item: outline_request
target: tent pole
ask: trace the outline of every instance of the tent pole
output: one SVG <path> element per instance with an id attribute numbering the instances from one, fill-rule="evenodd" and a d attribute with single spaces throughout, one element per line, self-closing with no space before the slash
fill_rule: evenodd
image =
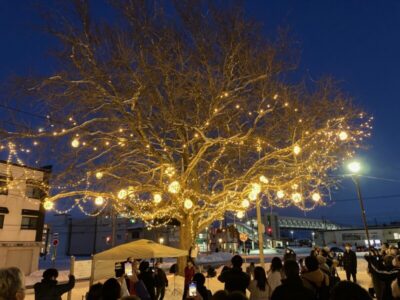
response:
<path id="1" fill-rule="evenodd" d="M 89 283 L 89 289 L 93 284 L 94 280 L 94 276 L 95 264 L 94 255 L 92 255 L 91 258 L 91 273 Z"/>

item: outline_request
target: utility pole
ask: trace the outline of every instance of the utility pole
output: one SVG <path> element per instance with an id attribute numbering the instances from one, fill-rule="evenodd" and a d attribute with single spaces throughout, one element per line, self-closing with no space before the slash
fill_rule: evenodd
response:
<path id="1" fill-rule="evenodd" d="M 256 208 L 258 228 L 259 249 L 259 254 L 260 264 L 262 268 L 265 268 L 264 255 L 264 244 L 263 240 L 264 228 L 264 224 L 262 223 L 261 206 L 261 199 L 259 196 L 256 201 Z"/>
<path id="2" fill-rule="evenodd" d="M 115 247 L 116 243 L 115 238 L 116 240 L 116 212 L 113 206 L 111 206 L 111 223 L 112 229 L 111 242 L 111 246 L 114 247 Z"/>
<path id="3" fill-rule="evenodd" d="M 371 244 L 368 227 L 365 210 L 362 197 L 360 185 L 359 180 L 359 176 L 357 175 L 353 175 L 352 178 L 356 186 L 357 194 L 359 201 L 362 214 L 362 219 L 364 224 L 364 228 L 366 233 L 367 240 L 369 248 L 371 248 Z"/>

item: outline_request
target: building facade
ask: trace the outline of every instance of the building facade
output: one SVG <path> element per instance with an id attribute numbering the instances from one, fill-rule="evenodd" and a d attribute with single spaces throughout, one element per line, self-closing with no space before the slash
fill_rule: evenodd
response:
<path id="1" fill-rule="evenodd" d="M 39 258 L 42 246 L 43 232 L 45 212 L 41 204 L 45 197 L 50 173 L 52 167 L 38 168 L 34 168 L 8 163 L 4 161 L 0 161 L 0 263 L 0 267 L 6 267 L 15 266 L 20 268 L 26 275 L 38 269 Z"/>

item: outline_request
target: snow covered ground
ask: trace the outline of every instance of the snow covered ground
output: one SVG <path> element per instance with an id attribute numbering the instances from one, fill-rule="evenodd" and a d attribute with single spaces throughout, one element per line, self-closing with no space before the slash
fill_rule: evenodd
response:
<path id="1" fill-rule="evenodd" d="M 90 261 L 79 261 L 76 266 L 78 282 L 73 290 L 71 300 L 82 300 L 89 287 L 89 282 L 87 279 L 90 273 Z M 179 276 L 174 276 L 168 273 L 169 286 L 167 289 L 165 299 L 170 300 L 182 299 L 183 277 Z M 200 256 L 196 262 L 206 265 L 209 264 L 220 264 L 220 266 L 217 270 L 217 274 L 221 273 L 223 263 L 228 263 L 232 255 L 233 254 L 221 252 L 205 256 Z M 368 288 L 369 284 L 369 277 L 366 271 L 367 265 L 364 259 L 362 258 L 363 254 L 360 252 L 358 260 L 358 281 L 364 288 Z M 223 288 L 223 284 L 218 281 L 216 278 L 207 279 L 206 284 L 211 291 L 214 292 Z M 32 285 L 36 282 L 40 281 L 43 269 L 32 274 L 26 278 L 26 285 L 28 286 Z M 275 256 L 282 256 L 281 251 L 271 250 L 266 250 L 265 254 L 266 260 L 268 262 Z M 69 270 L 62 270 L 58 278 L 60 282 L 68 279 Z M 309 253 L 310 248 L 301 248 L 297 249 L 294 249 L 299 256 L 306 255 Z M 26 299 L 29 300 L 34 300 L 33 290 L 28 288 Z M 250 259 L 252 260 L 258 257 L 257 251 L 253 251 L 249 256 L 245 256 L 246 260 Z M 162 266 L 167 269 L 175 261 L 167 260 Z M 340 279 L 345 279 L 345 273 L 341 270 L 339 270 Z M 64 294 L 63 299 L 67 299 L 67 294 Z M 269 262 L 266 265 L 267 270 L 269 267 Z M 248 265 L 244 264 L 243 269 Z"/>

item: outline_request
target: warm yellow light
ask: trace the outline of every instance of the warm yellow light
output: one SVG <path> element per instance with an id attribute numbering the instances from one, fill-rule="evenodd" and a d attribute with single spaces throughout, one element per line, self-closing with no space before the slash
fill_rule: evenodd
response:
<path id="1" fill-rule="evenodd" d="M 168 187 L 168 191 L 173 194 L 175 194 L 179 193 L 181 187 L 179 182 L 178 181 L 174 181 L 170 183 Z"/>
<path id="2" fill-rule="evenodd" d="M 316 202 L 320 201 L 321 197 L 319 193 L 315 192 L 317 193 L 313 193 L 312 196 L 312 200 Z"/>
<path id="3" fill-rule="evenodd" d="M 361 169 L 361 164 L 357 161 L 352 161 L 354 162 L 350 162 L 347 167 L 348 167 L 348 170 L 352 173 L 359 173 Z"/>
<path id="4" fill-rule="evenodd" d="M 185 209 L 191 209 L 193 207 L 193 203 L 192 200 L 188 199 L 185 199 L 184 204 Z"/>
<path id="5" fill-rule="evenodd" d="M 46 200 L 43 202 L 43 206 L 45 210 L 52 210 L 54 206 L 54 203 L 52 201 Z"/>
<path id="6" fill-rule="evenodd" d="M 347 139 L 348 137 L 348 135 L 346 131 L 341 131 L 339 134 L 339 139 L 343 141 Z"/>
<path id="7" fill-rule="evenodd" d="M 294 203 L 298 203 L 302 201 L 302 195 L 299 193 L 293 193 L 291 197 Z"/>
<path id="8" fill-rule="evenodd" d="M 100 206 L 104 204 L 104 198 L 101 196 L 99 196 L 95 198 L 95 204 L 98 206 Z"/>
<path id="9" fill-rule="evenodd" d="M 103 178 L 103 172 L 96 172 L 95 177 L 96 175 L 96 178 L 100 180 L 101 179 Z"/>
<path id="10" fill-rule="evenodd" d="M 299 184 L 293 184 L 292 187 L 293 190 L 297 190 L 299 186 L 297 185 Z"/>
<path id="11" fill-rule="evenodd" d="M 169 177 L 170 177 L 174 176 L 176 172 L 174 167 L 172 166 L 168 166 L 165 170 L 165 174 Z"/>
<path id="12" fill-rule="evenodd" d="M 280 199 L 282 199 L 285 195 L 284 191 L 280 190 L 278 191 L 277 192 L 277 197 Z"/>
<path id="13" fill-rule="evenodd" d="M 258 193 L 256 193 L 256 192 L 252 190 L 249 194 L 248 196 L 250 200 L 255 201 L 257 199 L 258 195 Z"/>
<path id="14" fill-rule="evenodd" d="M 244 208 L 248 208 L 250 205 L 250 203 L 248 199 L 243 199 L 245 200 L 242 200 L 241 206 Z"/>
<path id="15" fill-rule="evenodd" d="M 157 193 L 153 194 L 153 201 L 157 204 L 159 204 L 162 200 L 162 195 L 160 193 Z"/>
<path id="16" fill-rule="evenodd" d="M 127 197 L 128 193 L 127 190 L 123 189 L 121 189 L 118 193 L 118 197 L 119 199 L 123 199 Z"/>
<path id="17" fill-rule="evenodd" d="M 78 139 L 76 139 L 76 138 L 71 141 L 71 146 L 75 148 L 79 147 L 80 143 Z"/>
<path id="18" fill-rule="evenodd" d="M 259 178 L 260 182 L 265 183 L 263 184 L 268 184 L 269 182 L 268 178 L 263 175 L 262 174 Z"/>
<path id="19" fill-rule="evenodd" d="M 295 155 L 298 155 L 301 151 L 301 150 L 300 146 L 296 145 L 293 147 L 293 151 Z"/>
<path id="20" fill-rule="evenodd" d="M 252 192 L 257 193 L 255 194 L 259 194 L 261 192 L 261 188 L 260 184 L 256 183 L 253 183 L 252 186 Z"/>
<path id="21" fill-rule="evenodd" d="M 273 97 L 274 100 L 278 99 L 278 94 L 275 94 Z"/>
<path id="22" fill-rule="evenodd" d="M 244 212 L 242 211 L 238 211 L 236 215 L 239 219 L 242 219 L 244 216 Z"/>

